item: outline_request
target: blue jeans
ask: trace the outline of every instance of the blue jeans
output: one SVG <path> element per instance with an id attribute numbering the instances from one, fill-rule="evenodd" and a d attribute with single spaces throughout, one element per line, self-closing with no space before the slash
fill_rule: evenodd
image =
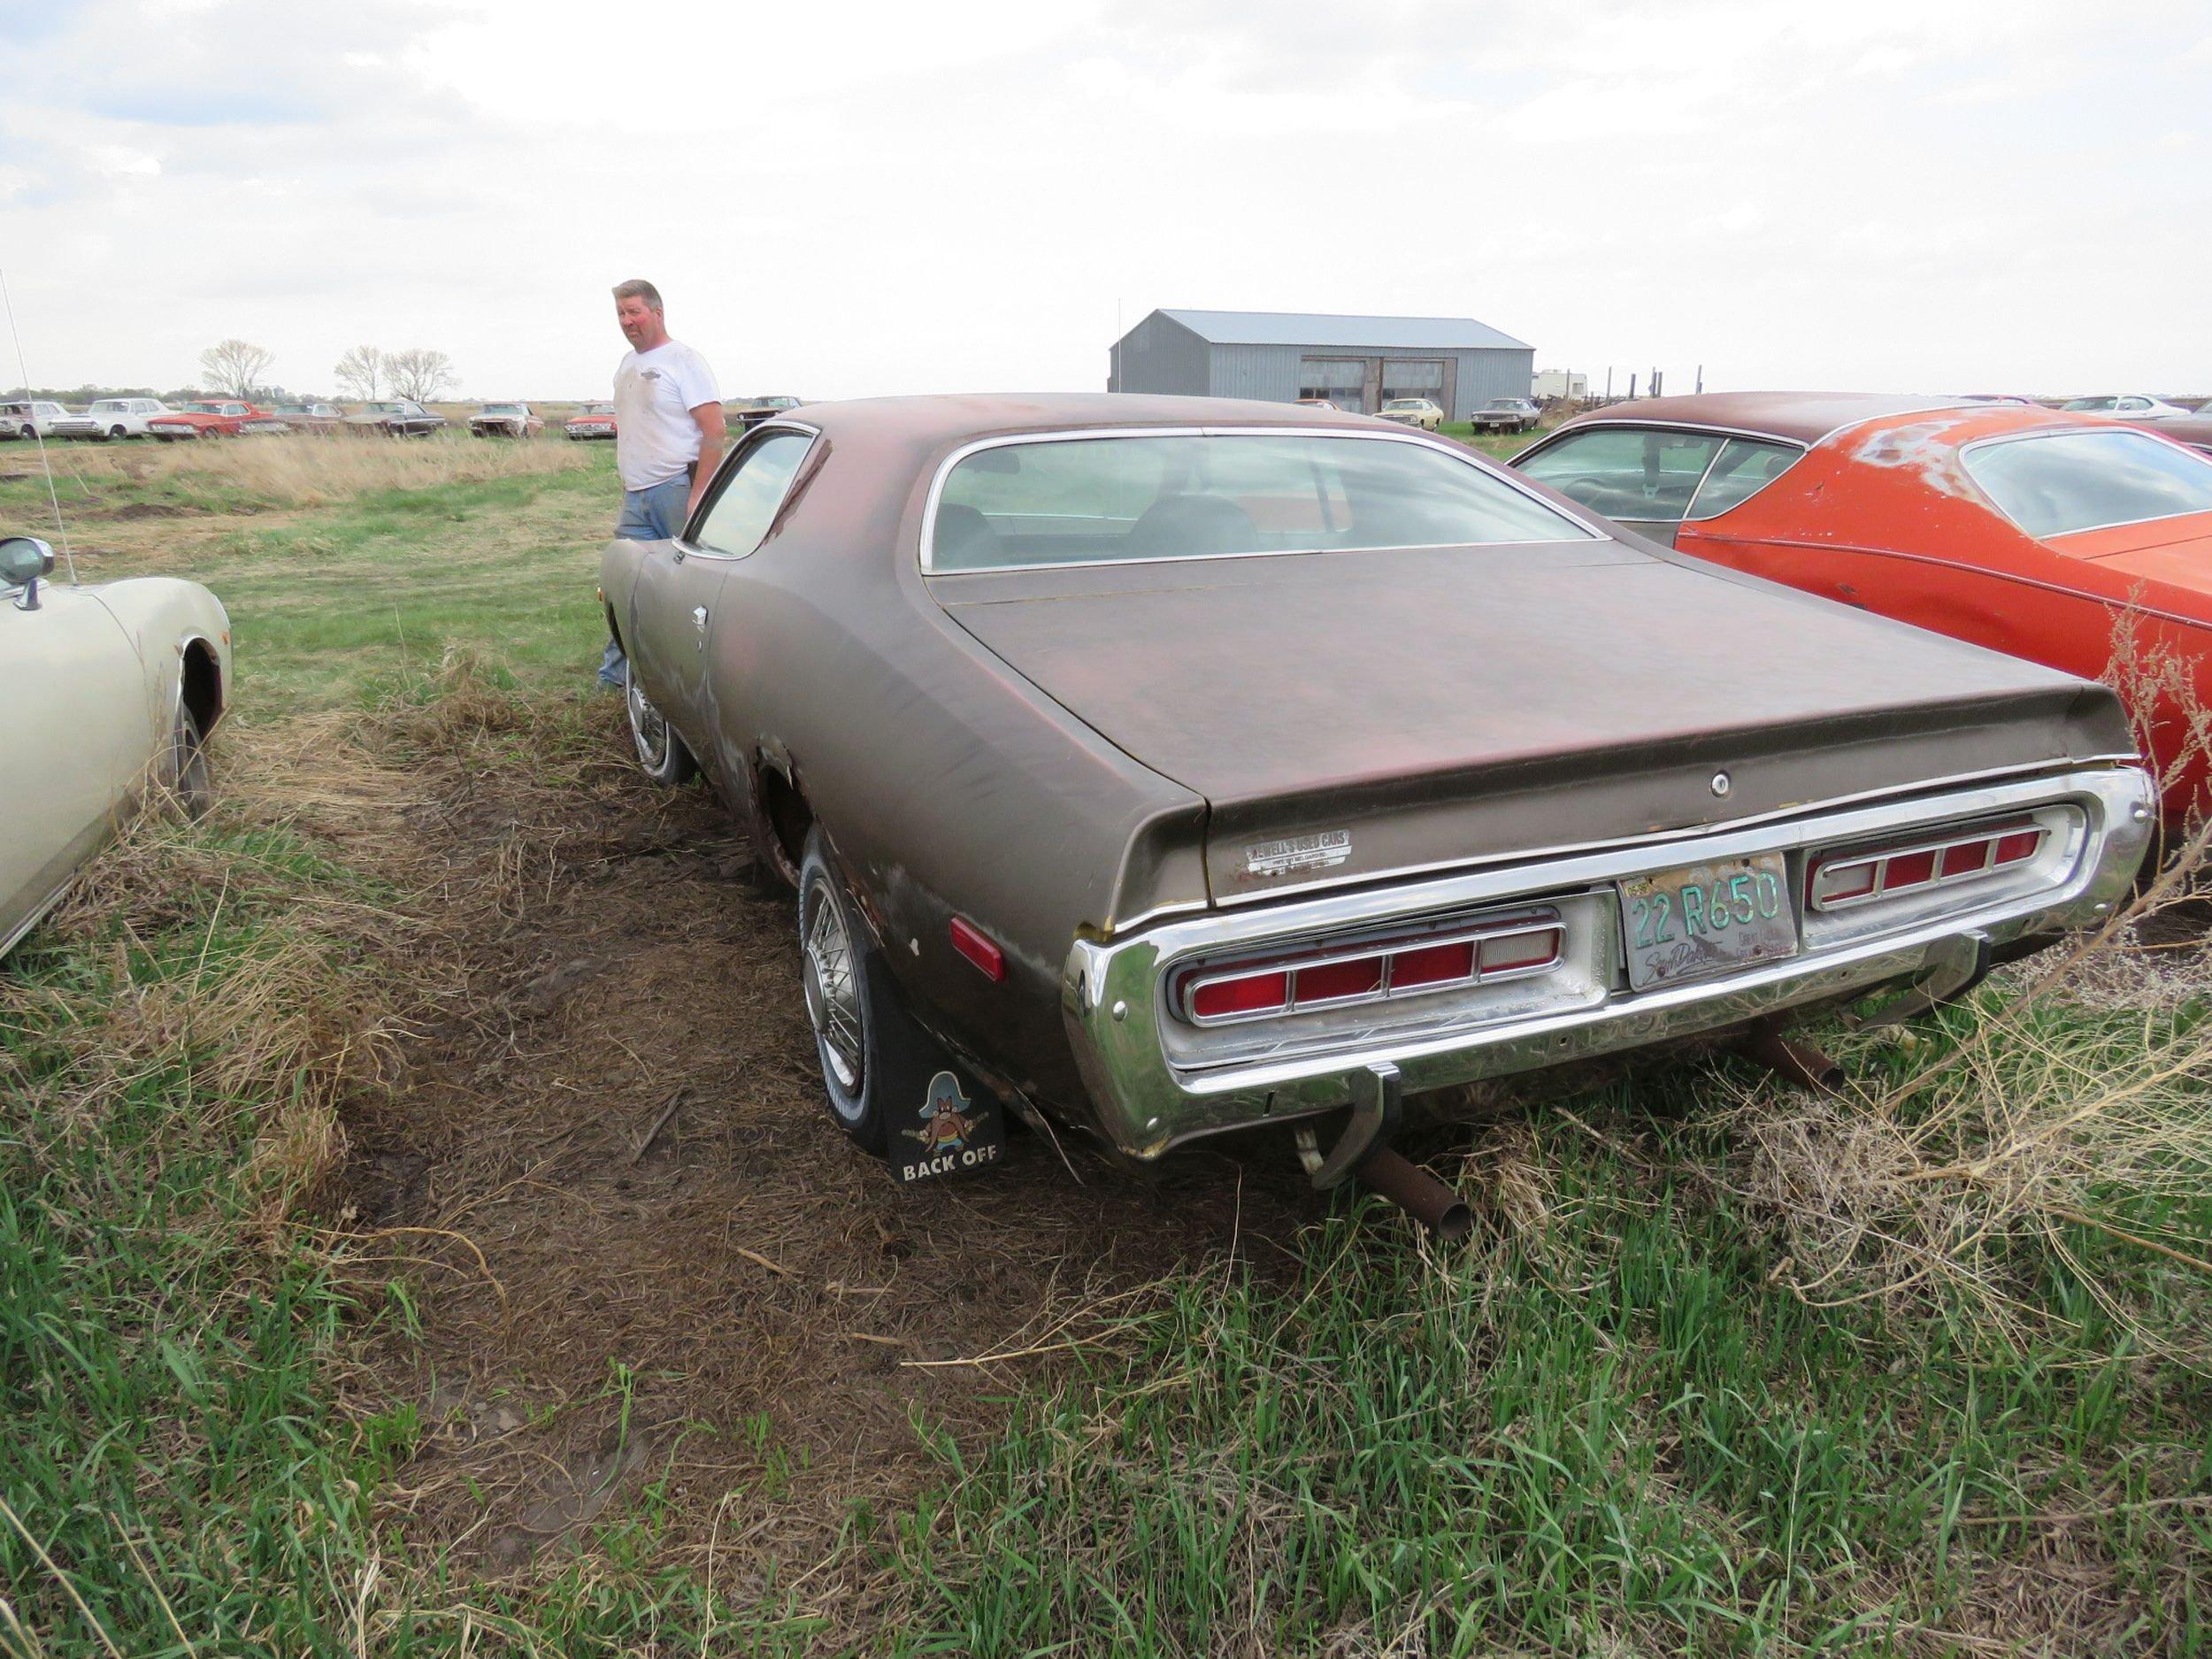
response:
<path id="1" fill-rule="evenodd" d="M 625 491 L 613 539 L 644 541 L 672 539 L 681 533 L 692 482 L 688 476 L 683 474 L 642 489 Z M 626 661 L 621 647 L 611 637 L 598 671 L 598 684 L 620 690 L 626 684 Z"/>

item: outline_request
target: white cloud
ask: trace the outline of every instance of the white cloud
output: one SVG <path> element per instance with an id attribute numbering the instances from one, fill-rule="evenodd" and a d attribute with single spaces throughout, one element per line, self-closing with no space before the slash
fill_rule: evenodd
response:
<path id="1" fill-rule="evenodd" d="M 2062 389 L 2108 384 L 2212 390 L 2212 331 L 2197 293 L 2207 200 L 2200 65 L 2212 58 L 2212 18 L 2181 0 L 2098 13 L 2060 0 L 1869 0 L 1841 9 L 1697 4 L 1285 0 L 1261 9 L 1204 0 L 980 0 L 941 5 L 728 6 L 352 0 L 342 10 L 268 0 L 97 0 L 0 19 L 0 242 L 39 378 L 175 383 L 210 340 L 236 334 L 269 346 L 289 384 L 326 386 L 337 352 L 360 340 L 444 348 L 478 393 L 549 396 L 597 391 L 619 349 L 605 289 L 632 273 L 662 284 L 677 332 L 708 351 L 729 388 L 832 396 L 895 390 L 1100 386 L 1114 329 L 1157 304 L 1472 314 L 1534 342 L 1547 365 L 1668 370 L 1678 386 L 1702 362 L 1709 384 Z"/>

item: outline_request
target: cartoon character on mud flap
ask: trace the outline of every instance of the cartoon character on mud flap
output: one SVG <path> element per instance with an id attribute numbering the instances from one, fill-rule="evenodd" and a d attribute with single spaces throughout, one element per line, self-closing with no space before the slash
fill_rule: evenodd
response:
<path id="1" fill-rule="evenodd" d="M 961 1150 L 978 1132 L 980 1114 L 975 1112 L 952 1071 L 941 1070 L 932 1078 L 927 1098 L 920 1111 L 924 1126 L 902 1132 L 921 1142 L 926 1156 Z"/>

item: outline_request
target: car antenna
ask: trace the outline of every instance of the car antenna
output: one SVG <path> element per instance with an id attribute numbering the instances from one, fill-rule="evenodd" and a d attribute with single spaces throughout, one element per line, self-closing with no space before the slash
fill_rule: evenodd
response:
<path id="1" fill-rule="evenodd" d="M 45 440 L 35 411 L 30 425 L 39 452 L 71 587 L 80 586 L 56 489 L 51 465 L 46 452 Z M 0 269 L 0 304 L 4 304 L 18 360 L 26 399 L 29 399 L 32 389 L 4 269 Z"/>

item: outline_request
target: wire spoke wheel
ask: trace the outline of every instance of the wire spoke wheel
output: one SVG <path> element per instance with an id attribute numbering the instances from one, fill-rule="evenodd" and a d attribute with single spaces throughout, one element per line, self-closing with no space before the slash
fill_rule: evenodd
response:
<path id="1" fill-rule="evenodd" d="M 666 720 L 646 696 L 633 673 L 629 679 L 626 690 L 629 721 L 638 759 L 648 772 L 657 776 L 668 770 L 671 734 Z"/>
<path id="2" fill-rule="evenodd" d="M 856 978 L 857 964 L 839 899 L 825 875 L 817 874 L 810 885 L 808 924 L 803 942 L 803 987 L 806 1003 L 824 1062 L 843 1090 L 857 1092 L 861 1086 L 865 1050 L 863 1013 Z"/>

